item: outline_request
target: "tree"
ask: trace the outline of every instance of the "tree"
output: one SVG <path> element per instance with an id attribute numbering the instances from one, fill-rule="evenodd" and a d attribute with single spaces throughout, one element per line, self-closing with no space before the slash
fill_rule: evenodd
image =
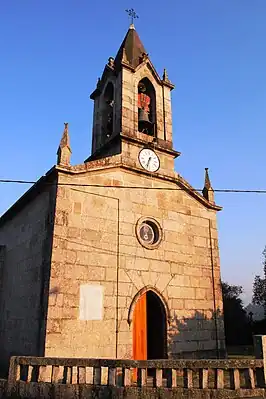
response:
<path id="1" fill-rule="evenodd" d="M 230 285 L 228 283 L 224 282 L 222 282 L 222 288 L 223 298 L 226 300 L 235 300 L 238 302 L 242 302 L 242 300 L 238 297 L 243 293 L 243 289 L 242 286 Z"/>
<path id="2" fill-rule="evenodd" d="M 254 304 L 261 305 L 264 307 L 264 316 L 266 319 L 266 245 L 262 253 L 263 257 L 263 272 L 264 276 L 262 279 L 260 276 L 256 275 L 254 279 L 253 288 L 253 296 L 252 301 Z"/>
<path id="3" fill-rule="evenodd" d="M 227 345 L 243 345 L 248 343 L 250 339 L 250 327 L 248 318 L 241 299 L 239 296 L 244 292 L 242 286 L 230 285 L 226 282 L 222 282 L 223 305 L 224 307 L 224 316 L 225 336 Z"/>

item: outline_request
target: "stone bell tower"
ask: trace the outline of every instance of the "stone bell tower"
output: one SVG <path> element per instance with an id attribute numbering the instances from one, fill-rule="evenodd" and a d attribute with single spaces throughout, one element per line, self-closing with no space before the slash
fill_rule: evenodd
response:
<path id="1" fill-rule="evenodd" d="M 115 58 L 109 57 L 108 62 L 104 69 L 102 77 L 98 79 L 97 87 L 90 96 L 94 101 L 93 131 L 92 138 L 92 154 L 86 161 L 93 160 L 113 155 L 121 154 L 123 161 L 127 158 L 136 159 L 135 155 L 136 147 L 149 147 L 160 152 L 161 162 L 161 167 L 171 173 L 174 167 L 173 159 L 181 154 L 172 149 L 172 123 L 171 100 L 171 90 L 175 87 L 168 78 L 166 69 L 161 78 L 154 67 L 137 33 L 133 24 L 131 24 Z"/>

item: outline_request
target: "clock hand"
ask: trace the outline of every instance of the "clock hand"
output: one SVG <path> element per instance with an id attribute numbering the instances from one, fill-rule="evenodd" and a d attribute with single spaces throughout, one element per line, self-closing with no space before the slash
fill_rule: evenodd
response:
<path id="1" fill-rule="evenodd" d="M 149 157 L 146 167 L 148 167 L 151 160 L 151 157 Z"/>

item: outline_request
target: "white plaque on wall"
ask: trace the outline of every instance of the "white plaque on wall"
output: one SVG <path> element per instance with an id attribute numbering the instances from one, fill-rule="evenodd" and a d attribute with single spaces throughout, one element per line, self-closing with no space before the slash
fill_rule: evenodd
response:
<path id="1" fill-rule="evenodd" d="M 79 320 L 102 320 L 103 316 L 103 286 L 99 285 L 94 285 L 87 284 L 83 285 L 80 285 L 80 305 Z"/>

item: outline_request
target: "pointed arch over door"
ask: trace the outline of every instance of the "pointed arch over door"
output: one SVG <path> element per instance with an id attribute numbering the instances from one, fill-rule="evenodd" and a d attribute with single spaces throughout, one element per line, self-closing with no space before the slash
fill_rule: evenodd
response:
<path id="1" fill-rule="evenodd" d="M 134 297 L 129 308 L 128 315 L 128 324 L 131 325 L 133 318 L 134 310 L 139 298 L 145 293 L 149 291 L 153 291 L 160 299 L 162 304 L 163 304 L 165 310 L 167 321 L 170 325 L 171 318 L 170 311 L 169 307 L 165 298 L 160 292 L 158 289 L 153 286 L 149 285 L 148 285 L 144 287 L 134 296 Z"/>

